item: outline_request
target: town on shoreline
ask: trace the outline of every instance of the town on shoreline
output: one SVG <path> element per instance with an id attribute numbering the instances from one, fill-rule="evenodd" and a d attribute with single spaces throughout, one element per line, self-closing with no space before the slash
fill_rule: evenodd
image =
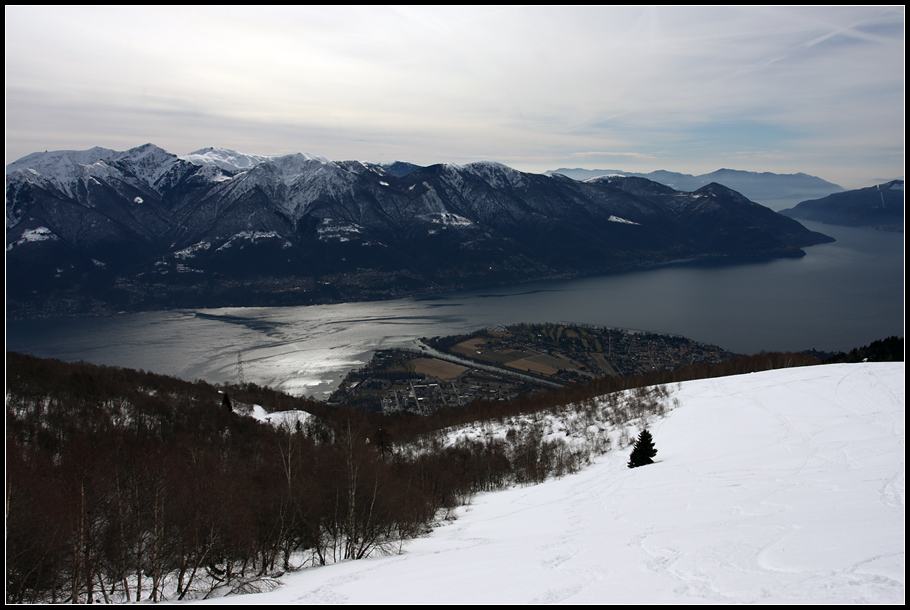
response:
<path id="1" fill-rule="evenodd" d="M 440 408 L 461 406 L 477 400 L 505 400 L 537 390 L 585 382 L 604 376 L 628 376 L 662 370 L 675 370 L 687 365 L 715 363 L 737 355 L 716 346 L 702 343 L 680 336 L 576 324 L 537 323 L 513 325 L 475 331 L 471 334 L 421 339 L 419 350 L 395 349 L 377 351 L 369 364 L 348 374 L 328 403 L 371 412 L 429 414 Z"/>

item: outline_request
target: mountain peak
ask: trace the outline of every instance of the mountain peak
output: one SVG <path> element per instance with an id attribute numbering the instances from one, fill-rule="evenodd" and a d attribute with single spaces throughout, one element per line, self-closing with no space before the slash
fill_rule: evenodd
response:
<path id="1" fill-rule="evenodd" d="M 305 161 L 318 161 L 324 163 L 332 163 L 327 158 L 301 153 L 293 153 L 285 155 L 255 155 L 218 147 L 207 147 L 182 156 L 180 158 L 196 165 L 213 165 L 225 171 L 232 172 L 246 171 L 260 164 L 271 161 L 283 165 L 290 163 L 299 163 Z"/>
<path id="2" fill-rule="evenodd" d="M 90 165 L 100 160 L 110 160 L 119 153 L 111 149 L 100 147 L 94 147 L 85 151 L 69 150 L 60 150 L 31 153 L 7 165 L 7 173 L 22 169 L 32 169 L 40 171 L 63 165 Z"/>
<path id="3" fill-rule="evenodd" d="M 212 165 L 230 172 L 245 171 L 269 159 L 269 157 L 258 155 L 252 155 L 218 147 L 207 147 L 179 157 L 195 165 Z"/>
<path id="4" fill-rule="evenodd" d="M 131 173 L 148 185 L 153 187 L 160 177 L 169 170 L 178 159 L 177 156 L 151 143 L 147 143 L 115 155 L 111 161 L 116 165 Z"/>
<path id="5" fill-rule="evenodd" d="M 709 197 L 713 199 L 720 199 L 742 205 L 763 207 L 747 198 L 737 191 L 717 182 L 712 182 L 692 192 L 692 195 L 699 197 Z"/>
<path id="6" fill-rule="evenodd" d="M 492 161 L 477 161 L 462 165 L 447 164 L 447 168 L 457 171 L 462 171 L 481 178 L 497 188 L 503 188 L 507 185 L 510 187 L 517 187 L 524 183 L 525 179 L 525 173 L 498 162 Z"/>
<path id="7" fill-rule="evenodd" d="M 395 161 L 392 163 L 380 163 L 379 166 L 392 175 L 401 178 L 423 167 L 409 162 Z"/>

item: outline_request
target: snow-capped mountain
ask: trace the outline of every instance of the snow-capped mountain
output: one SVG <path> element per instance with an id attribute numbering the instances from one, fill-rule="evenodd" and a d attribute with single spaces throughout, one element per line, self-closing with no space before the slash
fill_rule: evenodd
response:
<path id="1" fill-rule="evenodd" d="M 251 155 L 216 147 L 206 147 L 183 156 L 180 158 L 196 165 L 213 165 L 227 171 L 232 172 L 244 171 L 270 159 L 272 157 L 259 155 Z"/>
<path id="2" fill-rule="evenodd" d="M 261 156 L 208 147 L 180 158 L 148 143 L 122 153 L 104 148 L 31 154 L 7 166 L 7 254 L 8 308 L 26 315 L 46 313 L 49 304 L 67 303 L 73 311 L 202 305 L 283 304 L 366 298 L 619 270 L 684 257 L 800 255 L 800 247 L 830 240 L 715 183 L 688 194 L 647 181 L 617 178 L 580 182 L 558 175 L 527 174 L 494 162 L 419 167 L 396 163 L 394 174 L 377 164 L 334 160 L 303 154 Z"/>

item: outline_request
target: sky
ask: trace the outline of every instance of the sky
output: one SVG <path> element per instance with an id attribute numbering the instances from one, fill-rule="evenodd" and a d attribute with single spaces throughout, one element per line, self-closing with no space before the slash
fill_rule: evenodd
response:
<path id="1" fill-rule="evenodd" d="M 866 186 L 872 181 L 904 177 L 904 7 L 492 7 L 149 7 L 9 6 L 5 7 L 6 163 L 42 150 L 84 150 L 96 146 L 124 150 L 150 142 L 181 156 L 210 145 L 264 156 L 302 152 L 335 160 L 408 161 L 422 165 L 494 160 L 523 171 L 541 172 L 562 167 L 638 171 L 667 170 L 698 174 L 722 168 L 815 175 L 850 189 Z"/>

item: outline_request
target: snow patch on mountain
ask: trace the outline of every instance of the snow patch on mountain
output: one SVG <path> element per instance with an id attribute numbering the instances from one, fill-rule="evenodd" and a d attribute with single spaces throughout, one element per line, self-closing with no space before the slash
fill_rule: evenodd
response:
<path id="1" fill-rule="evenodd" d="M 602 182 L 604 178 L 624 178 L 629 177 L 625 174 L 621 173 L 607 173 L 582 180 L 582 182 L 597 184 L 598 182 Z"/>
<path id="2" fill-rule="evenodd" d="M 42 226 L 23 233 L 21 237 L 15 242 L 7 245 L 6 252 L 10 251 L 13 247 L 21 245 L 25 243 L 59 239 L 49 228 Z"/>
<path id="3" fill-rule="evenodd" d="M 211 242 L 203 241 L 173 253 L 174 257 L 182 259 L 192 258 L 196 256 L 197 252 L 207 250 L 211 248 Z"/>
<path id="4" fill-rule="evenodd" d="M 193 268 L 188 266 L 184 264 L 179 264 L 179 262 L 176 266 L 177 273 L 204 273 L 203 270 Z"/>
<path id="5" fill-rule="evenodd" d="M 424 219 L 434 224 L 438 224 L 446 226 L 458 226 L 462 227 L 466 226 L 470 226 L 474 224 L 471 220 L 457 214 L 445 212 L 440 212 L 421 216 Z"/>
<path id="6" fill-rule="evenodd" d="M 255 244 L 257 241 L 265 239 L 283 239 L 279 234 L 273 231 L 268 232 L 258 231 L 243 231 L 234 235 L 218 248 L 217 247 L 216 252 L 228 249 L 238 245 L 242 246 L 244 241 L 247 241 Z M 282 247 L 290 247 L 292 244 L 285 239 Z"/>
<path id="7" fill-rule="evenodd" d="M 317 229 L 318 236 L 320 241 L 325 241 L 336 240 L 342 242 L 348 242 L 356 236 L 362 235 L 362 227 L 355 224 L 346 223 L 329 218 L 325 218 Z"/>

